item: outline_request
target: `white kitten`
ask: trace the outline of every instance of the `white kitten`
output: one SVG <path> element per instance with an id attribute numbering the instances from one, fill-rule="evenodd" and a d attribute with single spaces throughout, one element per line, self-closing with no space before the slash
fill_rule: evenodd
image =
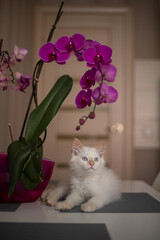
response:
<path id="1" fill-rule="evenodd" d="M 43 201 L 46 201 L 48 205 L 55 206 L 55 209 L 60 210 L 67 210 L 81 204 L 81 211 L 86 212 L 92 212 L 102 207 L 107 204 L 120 199 L 121 193 L 121 182 L 117 177 L 112 170 L 105 167 L 105 162 L 103 157 L 104 149 L 104 143 L 100 143 L 95 147 L 89 147 L 83 146 L 81 142 L 77 139 L 75 139 L 72 144 L 72 156 L 70 162 L 70 177 L 69 184 L 64 185 L 64 184 L 60 186 L 54 190 L 47 190 L 43 193 L 41 197 Z M 64 201 L 59 201 L 63 196 L 67 196 Z"/>

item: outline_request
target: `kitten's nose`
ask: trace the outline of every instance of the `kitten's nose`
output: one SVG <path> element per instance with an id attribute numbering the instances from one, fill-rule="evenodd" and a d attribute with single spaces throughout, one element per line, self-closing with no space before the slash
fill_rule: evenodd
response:
<path id="1" fill-rule="evenodd" d="M 93 167 L 95 163 L 93 160 L 89 160 L 88 162 L 91 167 Z"/>

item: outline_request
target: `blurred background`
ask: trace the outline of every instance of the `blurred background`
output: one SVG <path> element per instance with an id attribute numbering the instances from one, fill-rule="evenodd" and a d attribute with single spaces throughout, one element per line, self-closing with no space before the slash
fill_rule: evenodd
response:
<path id="1" fill-rule="evenodd" d="M 150 184 L 152 184 L 160 170 L 160 43 L 160 0 L 83 0 L 79 1 L 65 0 L 64 9 L 64 15 L 58 26 L 54 36 L 55 40 L 61 35 L 71 35 L 77 28 L 77 32 L 81 31 L 88 38 L 92 38 L 112 47 L 114 51 L 113 56 L 113 63 L 117 68 L 118 72 L 116 82 L 116 86 L 119 91 L 120 95 L 119 101 L 114 105 L 104 108 L 103 106 L 97 113 L 97 121 L 87 124 L 80 133 L 75 132 L 75 128 L 82 113 L 77 112 L 74 108 L 74 104 L 73 100 L 78 90 L 78 82 L 85 70 L 85 66 L 78 64 L 73 67 L 72 58 L 69 64 L 60 69 L 51 65 L 45 67 L 42 76 L 46 80 L 39 87 L 39 101 L 44 97 L 52 85 L 50 81 L 52 76 L 53 80 L 60 74 L 68 73 L 73 77 L 75 82 L 71 97 L 67 100 L 55 121 L 50 127 L 48 131 L 48 136 L 44 150 L 45 156 L 57 161 L 57 179 L 67 167 L 67 164 L 70 152 L 71 143 L 74 137 L 78 137 L 85 143 L 90 145 L 102 140 L 106 142 L 107 150 L 107 159 L 108 165 L 112 168 L 124 179 L 132 179 L 143 180 Z M 7 50 L 11 53 L 15 44 L 20 47 L 27 48 L 29 52 L 23 61 L 18 67 L 18 71 L 32 75 L 35 64 L 38 59 L 38 50 L 41 45 L 44 44 L 61 1 L 51 0 L 0 0 L 0 36 L 3 40 L 3 50 Z M 6 152 L 10 139 L 8 128 L 8 121 L 12 126 L 14 140 L 18 138 L 24 117 L 31 90 L 29 88 L 26 93 L 17 93 L 10 91 L 4 91 L 0 90 L 0 152 Z"/>

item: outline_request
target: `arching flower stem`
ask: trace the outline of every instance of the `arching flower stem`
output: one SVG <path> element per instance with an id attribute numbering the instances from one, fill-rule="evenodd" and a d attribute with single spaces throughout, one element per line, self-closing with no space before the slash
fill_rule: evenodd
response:
<path id="1" fill-rule="evenodd" d="M 104 77 L 100 67 L 99 64 L 97 65 L 99 72 L 100 70 L 101 76 L 101 82 L 99 84 L 99 94 L 97 98 L 94 102 L 94 106 L 92 111 L 86 116 L 82 116 L 79 121 L 80 125 L 76 127 L 76 130 L 80 130 L 80 126 L 83 125 L 84 125 L 84 123 L 89 119 L 87 118 L 91 119 L 94 119 L 95 115 L 95 112 L 97 104 L 101 96 L 101 89 L 103 81 L 103 79 Z"/>
<path id="2" fill-rule="evenodd" d="M 36 65 L 34 69 L 32 80 L 32 91 L 29 103 L 27 109 L 26 113 L 22 127 L 22 128 L 19 139 L 22 140 L 25 127 L 30 110 L 32 104 L 33 98 L 34 100 L 36 108 L 38 106 L 37 95 L 37 90 L 38 82 L 41 72 L 43 65 L 44 62 L 41 60 L 39 60 Z M 61 4 L 55 20 L 53 24 L 48 37 L 47 42 L 50 42 L 52 38 L 54 31 L 56 28 L 57 23 L 58 23 L 61 17 L 63 12 L 62 9 L 64 4 L 64 0 Z M 45 129 L 45 133 L 44 140 L 46 137 L 46 131 Z M 44 141 L 43 139 L 42 143 Z"/>
<path id="3" fill-rule="evenodd" d="M 101 75 L 101 81 L 99 85 L 99 95 L 95 102 L 94 109 L 93 107 L 93 112 L 95 112 L 96 107 L 99 100 L 101 96 L 101 89 L 103 81 L 104 76 L 103 75 L 103 74 L 99 65 L 97 66 L 99 71 L 100 71 Z"/>

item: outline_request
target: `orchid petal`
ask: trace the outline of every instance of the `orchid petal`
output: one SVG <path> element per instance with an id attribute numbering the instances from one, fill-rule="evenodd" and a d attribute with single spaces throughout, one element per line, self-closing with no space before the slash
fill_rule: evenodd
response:
<path id="1" fill-rule="evenodd" d="M 16 79 L 20 79 L 22 75 L 23 74 L 19 72 L 15 72 L 14 74 L 16 78 Z"/>
<path id="2" fill-rule="evenodd" d="M 83 57 L 81 52 L 74 51 L 75 56 L 76 56 L 78 61 L 84 61 Z"/>
<path id="3" fill-rule="evenodd" d="M 108 65 L 103 65 L 101 69 L 102 71 L 103 73 L 104 71 L 104 80 L 107 80 L 108 82 L 112 82 L 116 79 L 115 78 L 117 71 L 116 67 L 114 65 L 110 64 L 109 65 L 107 64 Z"/>
<path id="4" fill-rule="evenodd" d="M 107 91 L 107 95 L 104 99 L 104 102 L 108 103 L 112 103 L 116 101 L 118 97 L 118 92 L 114 87 L 110 86 L 106 87 L 108 88 Z"/>
<path id="5" fill-rule="evenodd" d="M 87 39 L 84 44 L 84 50 L 85 50 L 90 47 L 93 47 L 93 42 L 95 41 L 88 39 Z"/>
<path id="6" fill-rule="evenodd" d="M 95 48 L 93 47 L 89 47 L 91 48 L 86 49 L 83 54 L 83 58 L 88 64 L 92 64 L 95 65 L 95 60 L 94 60 L 97 54 L 97 52 Z"/>
<path id="7" fill-rule="evenodd" d="M 96 89 L 93 90 L 93 92 L 92 92 L 92 96 L 97 105 L 102 104 L 103 103 L 103 99 L 102 96 L 99 97 L 99 91 L 100 91 L 100 88 L 98 87 Z M 98 99 L 98 102 L 97 99 Z M 98 98 L 99 98 L 99 99 Z M 96 101 L 97 101 L 97 102 Z"/>
<path id="8" fill-rule="evenodd" d="M 92 47 L 97 48 L 98 48 L 99 45 L 100 47 L 100 43 L 96 41 L 93 41 L 92 46 Z"/>
<path id="9" fill-rule="evenodd" d="M 75 34 L 71 37 L 71 38 L 73 42 L 74 46 L 77 51 L 81 49 L 83 46 L 85 41 L 85 37 L 81 34 L 77 33 Z"/>
<path id="10" fill-rule="evenodd" d="M 28 50 L 23 48 L 19 48 L 19 54 L 25 56 L 28 52 Z"/>
<path id="11" fill-rule="evenodd" d="M 106 83 L 103 82 L 101 85 L 101 94 L 103 98 L 106 96 L 107 96 L 108 90 L 108 85 L 107 87 Z"/>
<path id="12" fill-rule="evenodd" d="M 105 80 L 109 82 L 113 82 L 115 79 L 115 75 L 116 77 L 117 70 L 115 66 L 111 64 L 101 64 L 100 69 L 101 69 L 101 72 L 100 72 L 99 70 L 96 72 L 95 79 L 97 82 L 101 82 L 102 81 L 102 77 L 101 73 L 103 74 L 103 80 Z"/>
<path id="13" fill-rule="evenodd" d="M 98 69 L 95 75 L 95 79 L 97 82 L 101 82 L 102 80 L 102 76 L 100 71 Z M 103 72 L 102 71 L 102 73 L 103 73 Z"/>
<path id="14" fill-rule="evenodd" d="M 49 42 L 45 44 L 39 49 L 39 55 L 41 59 L 45 62 L 50 62 L 54 60 L 51 60 L 50 56 L 49 58 L 50 54 L 52 54 L 54 51 L 54 44 L 50 42 Z"/>
<path id="15" fill-rule="evenodd" d="M 13 49 L 13 52 L 16 56 L 18 53 L 18 49 L 19 49 L 17 45 L 15 45 Z"/>
<path id="16" fill-rule="evenodd" d="M 86 94 L 87 101 L 87 105 L 90 106 L 91 104 L 91 102 L 92 90 L 90 89 L 89 88 Z"/>
<path id="17" fill-rule="evenodd" d="M 110 47 L 103 45 L 99 45 L 101 46 L 98 46 L 97 50 L 99 54 L 99 55 L 103 57 L 103 61 L 104 63 L 109 60 L 112 54 L 112 49 Z"/>
<path id="18" fill-rule="evenodd" d="M 56 49 L 60 51 L 61 52 L 68 52 L 67 48 L 67 44 L 69 44 L 70 40 L 71 39 L 67 36 L 63 36 L 61 37 L 56 41 L 55 45 Z"/>
<path id="19" fill-rule="evenodd" d="M 59 53 L 58 55 L 57 53 L 57 58 L 56 62 L 61 64 L 64 63 L 65 65 L 65 61 L 69 59 L 70 57 L 70 53 Z"/>

